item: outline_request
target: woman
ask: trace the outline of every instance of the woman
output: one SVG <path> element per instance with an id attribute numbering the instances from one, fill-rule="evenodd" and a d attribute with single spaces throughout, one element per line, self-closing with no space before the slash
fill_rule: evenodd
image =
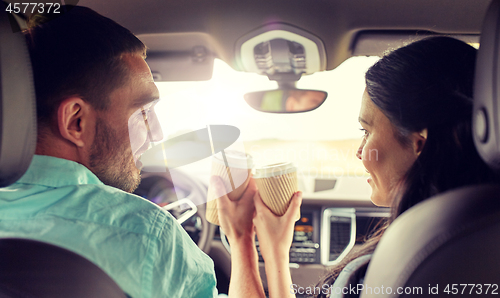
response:
<path id="1" fill-rule="evenodd" d="M 371 199 L 376 205 L 392 207 L 392 217 L 373 234 L 359 250 L 347 256 L 342 263 L 332 269 L 317 285 L 320 289 L 324 284 L 332 285 L 347 264 L 358 258 L 372 253 L 388 225 L 398 216 L 416 204 L 432 196 L 451 189 L 471 184 L 492 182 L 496 179 L 493 173 L 480 158 L 475 148 L 471 131 L 472 95 L 476 50 L 463 42 L 447 37 L 435 37 L 422 40 L 396 50 L 382 58 L 366 72 L 366 89 L 363 95 L 359 119 L 364 135 L 357 154 L 370 174 L 368 182 L 372 189 Z M 266 264 L 266 273 L 281 271 L 268 280 L 271 297 L 291 297 L 289 270 L 281 264 L 288 261 L 288 252 L 292 240 L 294 215 L 297 211 L 301 194 L 294 195 L 293 203 L 287 213 L 281 219 L 275 216 L 264 206 L 258 194 L 254 198 L 256 209 L 254 220 L 261 251 Z M 315 297 L 330 296 L 321 293 Z"/>

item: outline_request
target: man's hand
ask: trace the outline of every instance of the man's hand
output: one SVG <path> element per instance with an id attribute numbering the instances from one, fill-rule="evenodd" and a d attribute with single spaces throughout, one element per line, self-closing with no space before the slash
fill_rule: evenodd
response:
<path id="1" fill-rule="evenodd" d="M 241 198 L 235 201 L 231 201 L 226 194 L 224 185 L 219 177 L 213 176 L 211 179 L 211 183 L 219 197 L 217 201 L 219 221 L 222 229 L 226 235 L 231 246 L 231 273 L 229 291 L 229 297 L 265 297 L 265 295 L 260 277 L 258 263 L 258 256 L 255 245 L 255 234 L 252 220 L 255 212 L 253 197 L 257 192 L 257 188 L 253 179 L 251 177 L 247 188 Z"/>
<path id="2" fill-rule="evenodd" d="M 257 193 L 257 188 L 255 182 L 251 177 L 247 187 L 240 199 L 233 201 L 230 200 L 227 195 L 218 195 L 226 193 L 222 182 L 219 177 L 215 176 L 211 178 L 216 193 L 219 198 L 217 203 L 220 226 L 226 235 L 230 244 L 235 245 L 242 243 L 254 242 L 255 236 L 254 228 L 252 220 L 254 215 L 255 209 L 253 200 L 253 196 Z"/>

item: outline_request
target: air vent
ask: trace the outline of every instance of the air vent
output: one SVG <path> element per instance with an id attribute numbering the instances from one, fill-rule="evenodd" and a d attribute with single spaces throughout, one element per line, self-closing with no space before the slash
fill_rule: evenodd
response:
<path id="1" fill-rule="evenodd" d="M 315 179 L 314 190 L 314 192 L 318 192 L 328 190 L 334 189 L 335 186 L 337 181 L 336 179 Z"/>
<path id="2" fill-rule="evenodd" d="M 339 263 L 352 248 L 355 244 L 356 228 L 356 217 L 354 208 L 329 208 L 324 210 L 323 215 L 322 224 L 321 247 L 321 262 L 325 265 L 333 265 Z"/>
<path id="3" fill-rule="evenodd" d="M 349 217 L 332 216 L 330 219 L 330 239 L 329 260 L 335 260 L 345 251 L 348 246 L 350 242 L 351 236 L 351 218 Z"/>

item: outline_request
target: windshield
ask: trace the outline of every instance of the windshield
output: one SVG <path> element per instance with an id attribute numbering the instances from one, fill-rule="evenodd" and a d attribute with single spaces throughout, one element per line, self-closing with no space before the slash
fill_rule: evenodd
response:
<path id="1" fill-rule="evenodd" d="M 286 161 L 291 161 L 296 164 L 302 176 L 313 176 L 317 178 L 337 178 L 341 176 L 361 176 L 366 175 L 363 165 L 355 156 L 361 140 L 362 134 L 358 120 L 358 115 L 361 103 L 361 97 L 365 87 L 364 72 L 377 61 L 379 57 L 353 57 L 332 71 L 326 71 L 302 77 L 297 84 L 297 88 L 323 90 L 329 93 L 326 101 L 317 109 L 309 112 L 293 114 L 276 114 L 259 112 L 251 108 L 242 98 L 246 92 L 273 89 L 277 88 L 277 83 L 257 74 L 235 71 L 221 60 L 215 59 L 212 79 L 208 81 L 194 82 L 157 82 L 161 98 L 156 108 L 164 134 L 166 139 L 206 127 L 211 124 L 233 125 L 240 130 L 240 147 L 252 156 L 256 166 Z M 208 159 L 182 167 L 193 174 L 206 174 L 211 170 Z"/>

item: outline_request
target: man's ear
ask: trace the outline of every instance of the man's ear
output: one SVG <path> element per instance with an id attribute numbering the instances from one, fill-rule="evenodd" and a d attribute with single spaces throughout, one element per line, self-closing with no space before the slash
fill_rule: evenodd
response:
<path id="1" fill-rule="evenodd" d="M 93 116 L 91 112 L 91 106 L 79 97 L 72 97 L 64 100 L 59 106 L 57 115 L 57 119 L 59 131 L 62 137 L 78 147 L 83 147 L 85 144 L 88 136 L 87 135 L 90 131 L 89 125 Z"/>
<path id="2" fill-rule="evenodd" d="M 414 152 L 417 156 L 421 153 L 423 149 L 427 139 L 428 131 L 427 129 L 423 129 L 422 131 L 418 132 L 414 132 L 412 135 L 412 141 Z"/>

